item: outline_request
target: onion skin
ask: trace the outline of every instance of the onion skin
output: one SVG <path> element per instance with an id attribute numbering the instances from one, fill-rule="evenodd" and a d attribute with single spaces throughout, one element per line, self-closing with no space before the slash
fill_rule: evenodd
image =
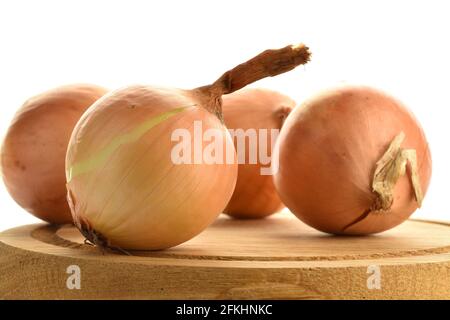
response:
<path id="1" fill-rule="evenodd" d="M 145 86 L 131 86 L 112 92 L 94 104 L 84 115 L 75 127 L 70 141 L 66 159 L 67 195 L 75 224 L 87 240 L 102 248 L 125 250 L 158 250 L 175 246 L 190 239 L 205 229 L 223 211 L 233 192 L 237 177 L 237 166 L 233 144 L 229 133 L 222 120 L 222 96 L 240 89 L 248 84 L 268 76 L 272 76 L 288 71 L 309 60 L 308 48 L 302 45 L 267 51 L 225 73 L 213 84 L 191 90 Z M 231 162 L 213 163 L 175 164 L 171 156 L 175 143 L 170 140 L 175 129 L 185 129 L 192 135 L 195 120 L 201 121 L 204 131 L 215 128 L 220 134 L 225 149 L 231 150 Z M 203 148 L 209 144 L 202 141 Z"/>
<path id="2" fill-rule="evenodd" d="M 392 206 L 388 209 L 382 210 L 377 207 L 378 197 L 371 188 L 377 163 L 386 151 L 391 142 L 402 131 L 406 137 L 402 144 L 402 148 L 416 150 L 421 189 L 425 195 L 431 176 L 431 156 L 423 130 L 413 115 L 401 102 L 378 90 L 362 86 L 342 86 L 324 92 L 307 101 L 289 115 L 280 134 L 276 148 L 279 159 L 279 170 L 274 179 L 277 190 L 283 202 L 302 221 L 319 230 L 329 233 L 359 235 L 377 233 L 390 229 L 407 219 L 418 207 L 410 178 L 411 166 L 407 167 L 406 174 L 400 177 L 395 186 Z"/>
<path id="3" fill-rule="evenodd" d="M 60 87 L 43 93 L 28 100 L 16 113 L 3 142 L 1 153 L 1 163 L 3 180 L 10 194 L 19 205 L 37 217 L 48 222 L 57 224 L 72 223 L 71 212 L 66 200 L 65 159 L 67 147 L 73 128 L 85 110 L 106 93 L 105 89 L 97 86 L 85 84 L 79 84 Z"/>
<path id="4" fill-rule="evenodd" d="M 202 120 L 203 130 L 211 128 L 221 129 L 224 141 L 232 147 L 232 141 L 226 129 L 216 116 L 198 105 L 198 101 L 192 98 L 190 92 L 176 89 L 139 86 L 133 86 L 113 92 L 97 103 L 83 118 L 75 130 L 67 156 L 68 165 L 85 160 L 85 155 L 94 154 L 109 144 L 115 136 L 132 131 L 139 123 L 180 107 L 188 108 L 154 127 L 137 140 L 120 146 L 100 168 L 73 178 L 67 184 L 73 206 L 74 219 L 78 222 L 82 230 L 94 225 L 95 231 L 111 241 L 113 246 L 125 249 L 152 250 L 171 247 L 190 239 L 209 225 L 224 208 L 233 191 L 236 182 L 237 166 L 236 162 L 229 164 L 213 164 L 175 165 L 171 160 L 171 134 L 176 129 L 184 128 L 190 131 L 193 137 L 193 120 Z"/>
<path id="5" fill-rule="evenodd" d="M 266 89 L 243 89 L 233 94 L 229 95 L 223 97 L 223 113 L 226 126 L 230 129 L 241 129 L 245 130 L 250 129 L 267 129 L 268 133 L 266 144 L 268 149 L 267 154 L 270 158 L 272 147 L 272 142 L 270 136 L 270 129 L 276 129 L 280 130 L 283 123 L 290 112 L 295 106 L 295 102 L 289 97 L 277 92 Z M 261 175 L 261 168 L 270 166 L 270 164 L 261 164 L 258 156 L 258 163 L 254 164 L 247 163 L 239 163 L 238 172 L 238 177 L 234 193 L 224 212 L 233 217 L 243 219 L 263 218 L 281 210 L 284 206 L 279 197 L 275 189 L 271 175 Z M 238 153 L 244 151 L 248 156 L 249 146 L 247 141 L 245 150 L 238 150 Z M 237 147 L 237 141 L 235 137 L 234 142 L 235 147 Z"/>

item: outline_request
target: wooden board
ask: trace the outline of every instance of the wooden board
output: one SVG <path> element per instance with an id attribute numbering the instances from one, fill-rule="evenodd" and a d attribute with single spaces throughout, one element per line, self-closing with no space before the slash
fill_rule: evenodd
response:
<path id="1" fill-rule="evenodd" d="M 70 226 L 59 227 L 43 224 L 24 226 L 0 233 L 0 298 L 5 299 L 248 299 L 415 299 L 439 298 L 450 299 L 450 226 L 446 224 L 420 221 L 408 221 L 396 228 L 379 235 L 363 237 L 347 237 L 327 235 L 309 228 L 287 212 L 264 220 L 254 221 L 237 221 L 222 216 L 202 234 L 188 242 L 175 248 L 158 252 L 133 252 L 133 257 L 111 253 L 103 254 L 93 247 L 83 244 L 83 239 L 77 230 Z M 80 289 L 72 287 L 79 279 Z"/>

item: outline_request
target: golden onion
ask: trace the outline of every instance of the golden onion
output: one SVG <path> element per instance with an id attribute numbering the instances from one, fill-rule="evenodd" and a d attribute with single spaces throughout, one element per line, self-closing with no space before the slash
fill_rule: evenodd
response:
<path id="1" fill-rule="evenodd" d="M 103 247 L 117 247 L 123 249 L 145 249 L 152 250 L 172 247 L 190 239 L 207 227 L 224 209 L 234 190 L 237 174 L 237 167 L 232 139 L 222 121 L 221 96 L 235 91 L 259 79 L 288 71 L 308 61 L 309 53 L 304 45 L 286 47 L 278 50 L 269 50 L 227 72 L 211 85 L 191 90 L 145 86 L 132 86 L 112 92 L 95 103 L 85 114 L 76 126 L 70 141 L 66 161 L 68 197 L 75 224 L 89 241 Z M 208 154 L 226 153 L 227 157 L 211 162 L 201 158 Z M 206 133 L 215 132 L 214 139 Z M 190 139 L 181 141 L 187 134 Z M 174 145 L 174 136 L 179 143 Z M 187 147 L 179 149 L 180 144 Z"/>
<path id="2" fill-rule="evenodd" d="M 265 217 L 281 210 L 284 206 L 277 193 L 273 183 L 270 160 L 276 139 L 284 121 L 290 112 L 295 106 L 295 101 L 285 95 L 275 91 L 257 88 L 259 89 L 245 89 L 223 97 L 223 113 L 226 126 L 231 132 L 237 152 L 239 166 L 237 183 L 233 194 L 224 212 L 233 217 L 244 219 Z"/>
<path id="3" fill-rule="evenodd" d="M 279 169 L 275 176 L 275 184 L 281 198 L 288 208 L 304 222 L 317 229 L 328 233 L 361 235 L 382 232 L 399 224 L 408 218 L 421 204 L 429 184 L 431 173 L 431 158 L 429 148 L 423 130 L 415 117 L 400 101 L 381 91 L 366 86 L 341 86 L 323 92 L 308 100 L 288 116 L 278 139 L 276 149 L 276 157 L 279 161 Z"/>
<path id="4" fill-rule="evenodd" d="M 85 84 L 78 84 L 60 87 L 40 94 L 26 101 L 15 115 L 4 139 L 1 152 L 1 163 L 3 180 L 10 194 L 19 205 L 37 217 L 51 223 L 61 224 L 66 223 L 73 223 L 69 207 L 66 200 L 65 157 L 68 144 L 73 128 L 84 112 L 97 100 L 106 93 L 105 89 L 97 86 Z"/>

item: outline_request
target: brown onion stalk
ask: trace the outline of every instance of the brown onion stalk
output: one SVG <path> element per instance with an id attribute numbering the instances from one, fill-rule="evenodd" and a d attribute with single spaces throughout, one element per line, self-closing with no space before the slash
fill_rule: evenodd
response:
<path id="1" fill-rule="evenodd" d="M 68 197 L 75 223 L 87 240 L 101 247 L 118 247 L 124 249 L 140 249 L 153 250 L 167 248 L 183 243 L 201 232 L 223 211 L 233 192 L 237 176 L 237 167 L 232 140 L 223 122 L 221 96 L 238 90 L 249 84 L 265 77 L 279 75 L 309 61 L 309 49 L 302 44 L 275 50 L 268 50 L 227 72 L 211 85 L 191 90 L 145 86 L 132 86 L 112 92 L 93 105 L 77 124 L 70 141 L 66 162 Z M 231 159 L 207 163 L 199 158 L 197 147 L 183 149 L 180 153 L 174 152 L 173 134 L 181 131 L 190 136 L 196 136 L 196 121 L 200 123 L 204 132 L 211 129 L 218 133 L 216 143 L 225 151 L 232 150 Z M 201 140 L 200 150 L 206 151 L 210 145 L 209 141 Z M 173 153 L 181 159 L 180 163 L 174 163 Z"/>

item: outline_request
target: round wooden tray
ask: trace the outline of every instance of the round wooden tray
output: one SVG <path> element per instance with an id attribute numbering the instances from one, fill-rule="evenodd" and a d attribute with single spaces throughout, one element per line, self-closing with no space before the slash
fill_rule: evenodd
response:
<path id="1" fill-rule="evenodd" d="M 254 221 L 237 221 L 222 216 L 202 234 L 184 244 L 168 250 L 156 252 L 132 252 L 133 256 L 101 252 L 96 248 L 83 244 L 83 238 L 73 226 L 28 225 L 0 233 L 0 299 L 223 299 L 311 299 L 334 298 L 355 299 L 450 298 L 450 225 L 442 223 L 409 220 L 395 229 L 374 236 L 358 237 L 347 237 L 326 235 L 310 228 L 288 213 L 283 213 L 264 220 Z"/>

